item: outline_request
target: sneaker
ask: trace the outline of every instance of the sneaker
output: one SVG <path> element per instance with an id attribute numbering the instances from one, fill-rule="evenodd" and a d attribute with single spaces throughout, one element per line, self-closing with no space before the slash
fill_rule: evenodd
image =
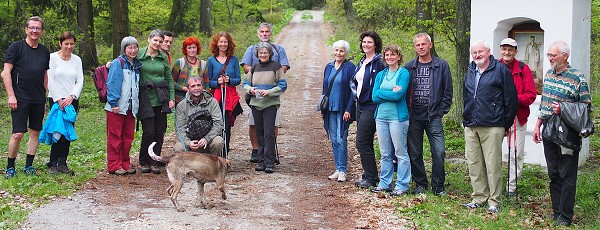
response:
<path id="1" fill-rule="evenodd" d="M 345 182 L 346 180 L 346 173 L 342 172 L 339 172 L 338 175 L 337 181 L 340 182 Z"/>
<path id="2" fill-rule="evenodd" d="M 407 191 L 405 190 L 406 191 L 402 191 L 398 189 L 394 189 L 390 194 L 390 196 L 401 196 L 405 194 L 406 194 Z"/>
<path id="3" fill-rule="evenodd" d="M 33 166 L 28 166 L 23 169 L 24 174 L 30 176 L 37 176 L 35 169 Z"/>
<path id="4" fill-rule="evenodd" d="M 158 166 L 151 166 L 150 169 L 151 167 L 151 172 L 154 174 L 160 174 L 161 172 Z"/>
<path id="5" fill-rule="evenodd" d="M 378 187 L 372 187 L 370 190 L 370 191 L 375 193 L 390 192 L 393 190 L 389 188 L 385 188 L 377 186 Z"/>
<path id="6" fill-rule="evenodd" d="M 337 169 L 334 173 L 329 176 L 328 177 L 329 180 L 334 180 L 338 179 L 339 175 L 339 173 L 340 173 Z"/>
<path id="7" fill-rule="evenodd" d="M 74 171 L 70 170 L 67 165 L 60 165 L 56 167 L 58 172 L 64 174 L 70 175 L 73 176 L 75 174 Z"/>
<path id="8" fill-rule="evenodd" d="M 144 173 L 150 173 L 151 171 L 150 166 L 141 166 L 141 172 Z"/>
<path id="9" fill-rule="evenodd" d="M 489 206 L 488 211 L 487 209 L 488 213 L 497 213 L 499 212 L 499 208 L 496 206 Z"/>
<path id="10" fill-rule="evenodd" d="M 479 204 L 474 202 L 469 202 L 471 203 L 463 204 L 463 207 L 470 209 L 474 209 L 483 207 L 483 206 Z"/>
<path id="11" fill-rule="evenodd" d="M 11 178 L 16 176 L 16 172 L 14 168 L 12 167 L 5 170 L 4 178 L 7 179 Z"/>

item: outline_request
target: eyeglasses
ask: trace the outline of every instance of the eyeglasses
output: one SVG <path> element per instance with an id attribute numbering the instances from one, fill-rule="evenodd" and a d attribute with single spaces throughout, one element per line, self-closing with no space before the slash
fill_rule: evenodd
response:
<path id="1" fill-rule="evenodd" d="M 565 53 L 566 52 L 562 52 L 557 54 L 548 53 L 545 55 L 549 58 L 553 58 L 557 57 L 557 56 Z"/>
<path id="2" fill-rule="evenodd" d="M 488 50 L 479 50 L 477 51 L 472 51 L 471 54 L 474 55 L 479 55 L 483 54 Z"/>
<path id="3" fill-rule="evenodd" d="M 26 28 L 30 29 L 28 30 L 37 31 L 42 31 L 43 29 L 44 28 L 31 26 Z"/>

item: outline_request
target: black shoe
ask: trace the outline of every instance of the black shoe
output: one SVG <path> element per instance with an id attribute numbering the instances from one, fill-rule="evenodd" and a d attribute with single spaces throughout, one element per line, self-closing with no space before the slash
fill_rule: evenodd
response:
<path id="1" fill-rule="evenodd" d="M 152 173 L 155 174 L 160 174 L 161 172 L 159 167 L 157 166 L 151 166 L 150 168 Z"/>
<path id="2" fill-rule="evenodd" d="M 383 188 L 378 186 L 376 187 L 371 187 L 370 191 L 375 193 L 390 192 L 393 190 L 389 188 L 385 189 L 387 188 Z"/>
<path id="3" fill-rule="evenodd" d="M 141 170 L 139 170 L 143 173 L 150 173 L 151 171 L 150 166 L 141 166 Z"/>
<path id="4" fill-rule="evenodd" d="M 422 194 L 426 192 L 426 189 L 425 188 L 421 186 L 417 186 L 413 192 L 415 194 Z"/>
<path id="5" fill-rule="evenodd" d="M 51 174 L 59 174 L 60 172 L 58 171 L 58 167 L 54 166 L 50 166 L 52 167 L 49 167 L 48 172 Z"/>
<path id="6" fill-rule="evenodd" d="M 402 191 L 398 189 L 394 189 L 390 194 L 390 196 L 396 196 L 394 197 L 402 196 L 408 192 L 406 191 Z"/>
<path id="7" fill-rule="evenodd" d="M 356 182 L 355 183 L 356 186 L 363 189 L 369 189 L 371 187 L 375 187 L 375 184 L 364 179 L 362 179 Z"/>
<path id="8" fill-rule="evenodd" d="M 555 225 L 558 226 L 570 226 L 572 222 L 572 221 L 567 219 L 567 218 L 562 215 L 558 215 L 556 219 Z"/>
<path id="9" fill-rule="evenodd" d="M 254 163 L 258 163 L 258 149 L 253 149 L 251 153 L 251 156 L 249 162 Z"/>
<path id="10" fill-rule="evenodd" d="M 264 170 L 264 172 L 270 174 L 274 172 L 274 169 L 270 167 L 266 167 Z"/>
<path id="11" fill-rule="evenodd" d="M 258 165 L 255 167 L 255 171 L 265 171 L 266 169 L 267 168 L 263 165 Z"/>
<path id="12" fill-rule="evenodd" d="M 64 174 L 71 175 L 71 176 L 75 175 L 74 171 L 70 170 L 67 165 L 60 165 L 56 167 L 58 172 Z"/>

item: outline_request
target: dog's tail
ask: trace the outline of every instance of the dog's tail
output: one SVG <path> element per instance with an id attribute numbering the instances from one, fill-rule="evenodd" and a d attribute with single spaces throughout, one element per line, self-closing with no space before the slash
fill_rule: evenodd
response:
<path id="1" fill-rule="evenodd" d="M 162 157 L 155 154 L 153 148 L 157 142 L 153 142 L 148 148 L 148 153 L 149 155 L 153 160 L 163 162 L 168 163 L 169 159 L 170 158 L 167 158 L 163 159 Z"/>

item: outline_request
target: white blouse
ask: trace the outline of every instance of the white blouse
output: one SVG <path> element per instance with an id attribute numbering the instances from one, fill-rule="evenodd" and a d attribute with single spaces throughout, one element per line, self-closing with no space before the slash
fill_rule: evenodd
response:
<path id="1" fill-rule="evenodd" d="M 58 52 L 50 53 L 50 60 L 48 74 L 48 96 L 52 98 L 55 102 L 62 98 L 65 98 L 71 95 L 75 95 L 74 99 L 79 98 L 83 87 L 83 75 L 82 62 L 79 56 L 71 53 L 71 58 L 67 61 L 63 60 L 58 54 Z"/>

